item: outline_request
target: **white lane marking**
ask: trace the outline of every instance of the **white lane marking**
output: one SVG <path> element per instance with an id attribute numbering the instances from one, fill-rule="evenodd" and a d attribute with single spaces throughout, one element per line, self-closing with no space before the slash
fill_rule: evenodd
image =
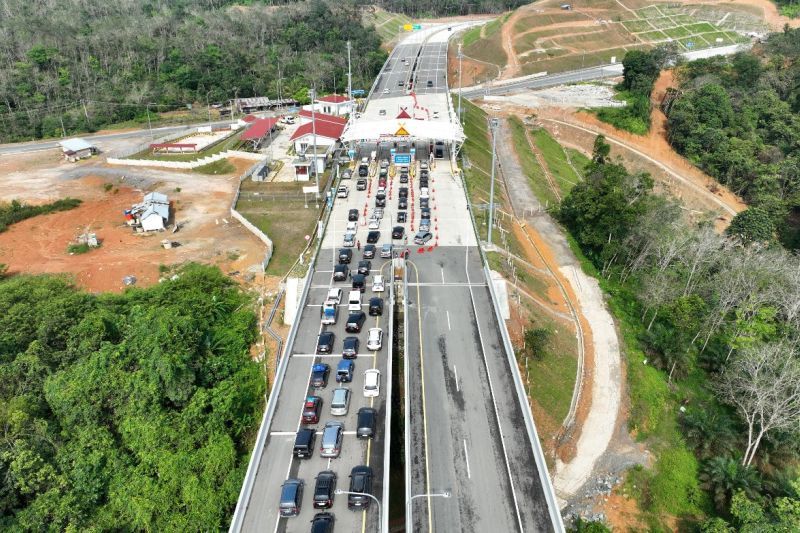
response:
<path id="1" fill-rule="evenodd" d="M 455 380 L 456 384 L 457 392 L 460 392 L 459 381 L 458 379 L 457 368 L 455 364 L 453 368 L 454 368 Z"/>
<path id="2" fill-rule="evenodd" d="M 327 468 L 330 469 L 331 465 L 332 458 L 328 458 Z"/>
<path id="3" fill-rule="evenodd" d="M 444 271 L 443 267 L 442 266 L 441 271 L 442 284 L 445 284 Z"/>
<path id="4" fill-rule="evenodd" d="M 481 349 L 481 354 L 483 358 L 491 397 L 495 415 L 497 421 L 499 434 L 510 485 L 519 529 L 519 531 L 524 531 L 515 486 L 511 472 L 505 440 L 504 438 L 495 396 L 493 388 L 491 376 L 484 346 L 484 342 L 480 326 L 480 321 L 475 302 L 472 288 L 470 285 L 469 289 L 471 302 L 479 337 Z M 468 266 L 469 248 L 465 247 L 465 270 L 468 283 L 469 281 L 469 271 Z"/>
<path id="5" fill-rule="evenodd" d="M 467 471 L 468 475 L 468 479 L 471 479 L 471 473 L 470 469 L 468 452 L 466 442 L 464 438 L 463 443 L 464 451 L 465 455 Z"/>
<path id="6" fill-rule="evenodd" d="M 451 325 L 449 311 L 450 310 L 446 311 L 447 322 L 448 326 L 448 330 L 452 330 Z"/>

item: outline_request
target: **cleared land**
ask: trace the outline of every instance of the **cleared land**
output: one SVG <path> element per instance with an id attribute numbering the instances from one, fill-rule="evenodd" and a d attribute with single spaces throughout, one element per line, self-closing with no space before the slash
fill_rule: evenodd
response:
<path id="1" fill-rule="evenodd" d="M 559 0 L 548 1 L 527 5 L 486 25 L 482 32 L 470 31 L 463 38 L 465 58 L 464 75 L 472 83 L 480 83 L 496 77 L 505 78 L 542 72 L 557 72 L 623 60 L 625 52 L 675 41 L 681 51 L 685 51 L 748 42 L 747 32 L 763 33 L 769 28 L 759 12 L 735 3 L 715 5 L 665 4 L 647 4 L 638 0 L 607 1 L 581 0 L 572 3 L 572 11 L 561 10 Z M 509 60 L 509 51 L 513 51 L 514 61 Z"/>

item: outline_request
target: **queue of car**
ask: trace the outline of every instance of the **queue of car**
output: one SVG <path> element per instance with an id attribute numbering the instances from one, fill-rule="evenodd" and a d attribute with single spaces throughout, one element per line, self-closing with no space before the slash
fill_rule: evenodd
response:
<path id="1" fill-rule="evenodd" d="M 360 214 L 358 209 L 349 209 L 347 225 L 333 275 L 334 283 L 351 282 L 345 301 L 343 288 L 334 286 L 329 289 L 321 308 L 321 321 L 323 328 L 317 339 L 316 355 L 336 354 L 336 334 L 325 327 L 337 324 L 340 306 L 346 306 L 345 337 L 342 343 L 342 356 L 333 370 L 328 363 L 318 362 L 312 365 L 309 387 L 310 393 L 306 396 L 301 416 L 301 427 L 296 435 L 293 455 L 300 460 L 313 457 L 315 447 L 319 445 L 319 456 L 325 458 L 338 458 L 342 452 L 345 423 L 335 418 L 347 416 L 352 399 L 352 390 L 348 385 L 354 381 L 360 344 L 359 335 L 365 327 L 367 316 L 382 316 L 384 308 L 384 299 L 379 295 L 386 290 L 384 278 L 381 274 L 372 275 L 372 261 L 378 252 L 381 258 L 391 259 L 395 250 L 391 243 L 381 243 L 380 223 L 383 217 L 387 194 L 388 160 L 383 160 L 379 167 L 379 185 L 376 190 L 375 205 L 368 222 L 368 230 L 363 248 L 357 236 Z M 329 511 L 333 505 L 337 480 L 337 472 L 326 470 L 316 475 L 312 500 L 313 507 L 326 512 L 317 513 L 312 521 L 312 531 L 332 531 L 336 517 Z M 348 497 L 348 508 L 352 510 L 366 509 L 370 504 L 373 480 L 373 469 L 366 465 L 356 465 L 350 472 Z M 303 479 L 289 478 L 282 487 L 279 510 L 282 517 L 293 517 L 300 513 L 303 498 L 304 484 Z M 378 411 L 371 407 L 362 407 L 357 411 L 356 438 L 361 439 L 374 439 L 377 428 Z M 363 370 L 363 398 L 380 397 L 381 373 L 376 367 Z M 308 426 L 321 423 L 325 404 L 322 393 L 327 387 L 332 372 L 337 385 L 331 392 L 329 410 L 332 420 L 325 421 L 318 444 L 316 430 Z M 366 349 L 370 351 L 380 351 L 383 346 L 383 330 L 377 326 L 367 329 Z M 365 157 L 358 166 L 359 178 L 355 190 L 367 189 L 368 162 Z M 403 226 L 395 226 L 392 231 L 392 239 L 401 239 L 405 235 Z M 338 186 L 336 194 L 338 198 L 349 198 L 348 186 Z M 403 186 L 399 197 L 407 203 L 408 188 Z M 369 281 L 373 295 L 366 300 L 364 296 Z M 355 258 L 356 248 L 361 251 L 361 259 Z"/>

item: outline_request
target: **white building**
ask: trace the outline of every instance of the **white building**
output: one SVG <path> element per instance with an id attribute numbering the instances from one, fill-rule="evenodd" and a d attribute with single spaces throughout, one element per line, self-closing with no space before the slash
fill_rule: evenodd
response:
<path id="1" fill-rule="evenodd" d="M 97 152 L 97 148 L 92 144 L 81 138 L 74 138 L 61 141 L 59 144 L 61 145 L 63 154 L 66 160 L 71 162 L 75 162 L 81 159 L 90 157 Z"/>
<path id="2" fill-rule="evenodd" d="M 156 192 L 151 192 L 144 195 L 143 202 L 135 205 L 126 214 L 130 225 L 139 225 L 143 231 L 160 231 L 165 229 L 165 226 L 169 219 L 169 212 L 170 208 L 168 198 L 165 194 Z"/>
<path id="3" fill-rule="evenodd" d="M 350 114 L 355 108 L 355 101 L 343 95 L 335 94 L 331 94 L 315 99 L 313 105 L 315 112 L 338 116 L 342 116 Z M 312 105 L 306 105 L 302 108 L 309 111 L 312 109 Z"/>
<path id="4" fill-rule="evenodd" d="M 316 128 L 313 127 L 311 122 L 301 124 L 290 138 L 290 141 L 294 143 L 295 152 L 307 160 L 312 159 L 315 153 L 314 144 L 316 137 L 316 171 L 320 173 L 324 172 L 327 157 L 336 147 L 344 129 L 344 123 L 321 119 L 317 115 L 316 120 Z M 297 180 L 309 179 L 309 175 L 303 172 L 299 165 L 295 165 Z M 308 163 L 304 163 L 300 166 L 308 167 Z"/>

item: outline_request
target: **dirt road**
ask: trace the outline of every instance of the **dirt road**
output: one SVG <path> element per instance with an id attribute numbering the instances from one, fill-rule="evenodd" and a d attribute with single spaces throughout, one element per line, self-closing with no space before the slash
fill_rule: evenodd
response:
<path id="1" fill-rule="evenodd" d="M 541 209 L 541 204 L 532 192 L 511 141 L 509 127 L 505 124 L 499 127 L 504 136 L 497 144 L 502 177 L 505 181 L 512 203 L 520 213 L 532 208 L 532 215 L 525 217 L 527 225 L 526 231 L 539 249 L 544 250 L 547 255 L 544 260 L 550 262 L 563 284 L 582 319 L 586 336 L 592 342 L 584 351 L 583 380 L 586 385 L 578 403 L 578 416 L 568 444 L 569 452 L 556 459 L 554 486 L 559 497 L 565 501 L 577 494 L 579 490 L 591 477 L 596 463 L 602 456 L 612 440 L 620 408 L 624 381 L 618 342 L 613 320 L 605 307 L 602 292 L 596 280 L 584 274 L 559 227 Z"/>

